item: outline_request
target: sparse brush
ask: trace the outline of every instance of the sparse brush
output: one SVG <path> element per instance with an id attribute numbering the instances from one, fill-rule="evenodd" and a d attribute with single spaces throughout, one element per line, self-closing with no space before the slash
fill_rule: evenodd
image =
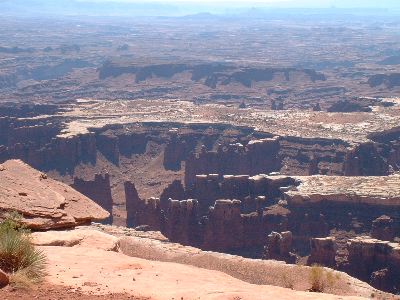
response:
<path id="1" fill-rule="evenodd" d="M 311 289 L 309 289 L 313 292 L 323 292 L 325 289 L 324 270 L 321 266 L 315 265 L 313 265 L 310 270 L 309 278 L 311 285 Z"/>
<path id="2" fill-rule="evenodd" d="M 309 279 L 311 286 L 310 291 L 315 292 L 324 292 L 326 288 L 332 288 L 340 278 L 340 275 L 334 272 L 333 270 L 327 271 L 322 267 L 318 265 L 313 265 L 310 270 Z"/>
<path id="3" fill-rule="evenodd" d="M 281 278 L 282 283 L 285 288 L 294 289 L 294 282 L 293 278 L 289 275 L 285 274 L 283 274 Z"/>
<path id="4" fill-rule="evenodd" d="M 23 283 L 24 286 L 28 286 L 31 282 L 33 284 L 38 282 L 45 276 L 46 258 L 42 251 L 35 249 L 31 242 L 30 233 L 27 229 L 20 225 L 19 218 L 13 215 L 7 217 L 4 221 L 0 223 L 0 269 L 11 275 L 11 282 L 19 285 Z"/>

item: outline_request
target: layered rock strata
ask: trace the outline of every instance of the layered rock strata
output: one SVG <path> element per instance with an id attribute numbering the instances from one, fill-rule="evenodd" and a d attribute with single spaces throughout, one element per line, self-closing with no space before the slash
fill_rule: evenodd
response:
<path id="1" fill-rule="evenodd" d="M 353 275 L 374 285 L 379 288 L 394 292 L 400 290 L 400 284 L 398 280 L 400 277 L 400 247 L 399 243 L 394 243 L 373 239 L 369 237 L 359 237 L 351 240 L 348 243 L 348 250 L 349 254 L 348 259 L 348 272 Z"/>
<path id="2" fill-rule="evenodd" d="M 51 179 L 44 174 L 36 170 L 19 160 L 9 160 L 0 166 L 0 215 L 4 218 L 7 212 L 17 212 L 22 215 L 22 222 L 28 227 L 32 229 L 44 229 L 73 227 L 77 225 L 103 220 L 109 217 L 109 213 L 104 210 L 90 199 L 64 184 Z"/>

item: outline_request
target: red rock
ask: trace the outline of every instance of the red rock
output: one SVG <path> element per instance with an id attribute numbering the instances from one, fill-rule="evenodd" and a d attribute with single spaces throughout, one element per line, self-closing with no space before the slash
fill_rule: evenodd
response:
<path id="1" fill-rule="evenodd" d="M 43 229 L 71 227 L 93 221 L 99 221 L 109 217 L 108 213 L 91 200 L 63 183 L 50 179 L 43 179 L 42 173 L 36 170 L 19 160 L 9 160 L 3 164 L 5 170 L 0 173 L 0 209 L 2 213 L 14 211 L 20 213 L 23 217 L 22 221 L 30 228 L 35 229 Z"/>
<path id="2" fill-rule="evenodd" d="M 335 239 L 331 237 L 325 238 L 312 238 L 310 241 L 311 249 L 311 253 L 308 262 L 309 265 L 316 264 L 325 266 L 330 267 L 335 267 L 336 263 L 335 259 L 337 248 L 335 241 Z"/>
<path id="3" fill-rule="evenodd" d="M 9 283 L 9 277 L 5 272 L 0 269 L 0 288 L 2 288 L 8 285 Z"/>

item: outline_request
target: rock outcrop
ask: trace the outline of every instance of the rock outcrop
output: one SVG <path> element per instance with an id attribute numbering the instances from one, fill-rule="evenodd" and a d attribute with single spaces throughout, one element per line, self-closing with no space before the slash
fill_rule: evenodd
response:
<path id="1" fill-rule="evenodd" d="M 5 272 L 0 269 L 0 289 L 8 285 L 10 281 L 9 278 L 9 277 Z"/>
<path id="2" fill-rule="evenodd" d="M 344 171 L 344 175 L 349 176 L 364 176 L 389 175 L 389 166 L 380 152 L 382 152 L 374 142 L 369 142 L 360 144 L 348 152 L 346 154 L 345 162 L 343 167 Z"/>
<path id="3" fill-rule="evenodd" d="M 369 87 L 385 86 L 385 87 L 390 89 L 395 87 L 400 86 L 400 73 L 392 73 L 388 74 L 378 74 L 372 75 L 368 80 L 368 84 L 371 86 Z"/>
<path id="4" fill-rule="evenodd" d="M 189 188 L 195 184 L 195 176 L 201 174 L 240 175 L 245 174 L 254 175 L 263 173 L 267 174 L 274 171 L 278 171 L 280 167 L 280 160 L 278 159 L 279 145 L 279 138 L 276 137 L 272 138 L 267 138 L 260 140 L 252 140 L 245 146 L 239 143 L 226 145 L 222 145 L 215 151 L 208 151 L 204 148 L 198 153 L 193 153 L 186 162 L 185 167 L 185 185 Z"/>
<path id="5" fill-rule="evenodd" d="M 74 182 L 71 186 L 73 188 L 94 201 L 109 213 L 110 217 L 106 220 L 104 222 L 112 224 L 113 217 L 112 219 L 113 202 L 109 174 L 95 174 L 94 180 L 86 180 L 78 178 L 74 178 Z"/>
<path id="6" fill-rule="evenodd" d="M 331 237 L 326 238 L 312 238 L 310 241 L 311 252 L 308 260 L 308 264 L 311 265 L 316 264 L 329 267 L 336 267 L 335 255 L 336 257 L 337 246 L 335 242 L 335 238 Z"/>
<path id="7" fill-rule="evenodd" d="M 229 249 L 241 248 L 244 238 L 243 233 L 243 226 L 240 207 L 241 206 L 241 202 L 237 200 L 217 200 L 214 206 L 210 208 L 210 210 L 205 221 L 203 247 L 206 249 L 224 250 Z"/>
<path id="8" fill-rule="evenodd" d="M 303 81 L 313 82 L 318 81 L 326 81 L 325 75 L 321 73 L 311 69 L 281 68 L 267 68 L 237 67 L 233 65 L 220 63 L 216 64 L 212 63 L 208 64 L 187 64 L 183 63 L 169 64 L 171 63 L 148 65 L 138 65 L 126 63 L 122 64 L 116 61 L 107 61 L 99 70 L 99 78 L 104 80 L 109 77 L 115 77 L 124 74 L 134 74 L 136 83 L 155 78 L 170 79 L 175 76 L 185 72 L 191 74 L 191 81 L 202 82 L 207 86 L 214 89 L 218 86 L 238 83 L 249 88 L 254 84 L 258 82 L 266 82 L 274 80 L 288 81 L 297 76 L 301 77 Z"/>
<path id="9" fill-rule="evenodd" d="M 160 200 L 157 198 L 150 198 L 144 200 L 140 199 L 137 191 L 133 183 L 129 182 L 125 182 L 124 186 L 125 188 L 126 203 L 127 217 L 127 227 L 134 227 L 142 225 L 148 225 L 151 230 L 161 230 L 163 224 L 164 218 L 161 209 L 160 204 Z"/>
<path id="10" fill-rule="evenodd" d="M 198 267 L 205 269 L 216 270 L 227 274 L 231 276 L 255 285 L 265 284 L 285 287 L 282 277 L 293 281 L 293 289 L 303 291 L 309 289 L 309 281 L 310 267 L 287 264 L 281 261 L 248 259 L 244 257 L 201 250 L 197 248 L 187 247 L 177 244 L 173 244 L 156 240 L 146 239 L 135 237 L 122 237 L 118 242 L 121 252 L 129 256 L 158 261 L 181 263 Z M 365 283 L 351 277 L 344 273 L 334 271 L 338 279 L 335 285 L 327 288 L 326 292 L 334 294 L 347 294 L 350 290 L 355 295 L 368 297 L 372 294 L 373 289 Z M 322 298 L 320 292 L 317 298 Z"/>
<path id="11" fill-rule="evenodd" d="M 396 233 L 395 232 L 394 220 L 388 216 L 384 215 L 374 220 L 372 224 L 371 235 L 374 238 L 380 240 L 389 241 L 393 241 L 395 237 Z"/>
<path id="12" fill-rule="evenodd" d="M 160 196 L 160 200 L 161 208 L 165 211 L 168 209 L 169 199 L 180 200 L 184 200 L 186 197 L 186 193 L 181 181 L 179 180 L 174 180 L 168 187 L 164 189 L 164 190 Z"/>
<path id="13" fill-rule="evenodd" d="M 374 292 L 379 298 L 382 294 L 375 291 L 368 285 L 340 272 L 333 272 L 338 279 L 335 285 L 329 286 L 324 293 L 314 293 L 304 292 L 309 288 L 308 275 L 311 269 L 306 266 L 295 266 L 275 261 L 255 260 L 232 255 L 202 251 L 196 248 L 183 246 L 149 236 L 145 237 L 134 230 L 109 226 L 100 226 L 107 232 L 113 232 L 113 235 L 98 231 L 91 227 L 78 228 L 70 231 L 51 231 L 34 233 L 33 243 L 45 253 L 48 262 L 46 278 L 47 282 L 58 286 L 54 297 L 59 297 L 59 286 L 69 291 L 78 287 L 82 292 L 81 297 L 109 298 L 162 299 L 216 299 L 229 299 L 240 298 L 244 300 L 257 299 L 287 299 L 300 300 L 305 299 L 314 300 L 319 299 L 328 300 L 351 299 L 367 297 Z M 283 277 L 294 282 L 292 289 L 285 288 Z M 155 277 L 161 289 L 148 287 Z M 48 289 L 48 283 L 41 288 Z M 68 292 L 61 294 L 68 298 Z M 6 293 L 6 298 L 13 292 Z"/>
<path id="14" fill-rule="evenodd" d="M 127 227 L 134 227 L 143 224 L 139 224 L 138 220 L 136 220 L 136 214 L 139 208 L 140 203 L 141 199 L 139 197 L 137 190 L 135 186 L 132 182 L 126 182 L 124 183 L 125 195 L 125 202 L 127 214 Z"/>
<path id="15" fill-rule="evenodd" d="M 168 203 L 168 207 L 164 214 L 164 218 L 162 227 L 162 231 L 164 235 L 168 237 L 172 242 L 179 242 L 186 245 L 194 245 L 198 244 L 200 237 L 200 228 L 198 220 L 198 202 L 195 200 L 181 200 L 183 201 L 169 199 Z"/>
<path id="16" fill-rule="evenodd" d="M 386 291 L 394 292 L 400 288 L 398 280 L 400 273 L 400 245 L 397 243 L 391 243 L 387 241 L 376 240 L 369 237 L 359 237 L 351 240 L 348 243 L 348 272 L 353 275 L 372 284 L 377 284 L 377 288 L 385 286 L 391 288 Z"/>
<path id="17" fill-rule="evenodd" d="M 207 212 L 208 208 L 214 204 L 215 200 L 222 199 L 236 199 L 241 201 L 241 209 L 243 213 L 248 213 L 257 211 L 268 205 L 268 199 L 275 198 L 282 196 L 281 188 L 291 186 L 296 184 L 296 179 L 286 176 L 275 176 L 257 175 L 251 177 L 247 175 L 227 175 L 221 176 L 217 174 L 210 174 L 206 175 L 196 175 L 195 179 L 195 183 L 193 187 L 185 190 L 186 195 L 198 200 L 201 212 Z"/>
<path id="18" fill-rule="evenodd" d="M 19 160 L 10 160 L 1 165 L 0 170 L 0 207 L 3 217 L 5 213 L 15 211 L 22 215 L 22 222 L 31 229 L 44 229 L 73 227 L 80 224 L 90 223 L 92 221 L 100 221 L 109 217 L 109 213 L 104 210 L 90 199 L 64 184 L 51 179 L 44 174 L 36 170 Z"/>
<path id="19" fill-rule="evenodd" d="M 270 233 L 267 238 L 267 244 L 265 248 L 264 258 L 267 259 L 281 260 L 291 264 L 295 263 L 296 259 L 296 255 L 292 253 L 292 245 L 293 237 L 291 231 L 281 233 L 275 232 Z"/>
<path id="20" fill-rule="evenodd" d="M 395 175 L 391 176 L 372 177 L 374 176 L 360 177 L 330 176 L 293 177 L 298 180 L 299 185 L 294 189 L 285 192 L 284 194 L 288 202 L 294 205 L 313 205 L 323 203 L 363 204 L 373 206 L 399 207 L 400 203 L 400 176 Z"/>

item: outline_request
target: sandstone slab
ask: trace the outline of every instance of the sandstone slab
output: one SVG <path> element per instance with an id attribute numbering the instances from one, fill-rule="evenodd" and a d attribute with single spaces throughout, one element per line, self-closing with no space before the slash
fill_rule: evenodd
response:
<path id="1" fill-rule="evenodd" d="M 116 251 L 118 238 L 100 231 L 95 230 L 79 229 L 74 230 L 66 231 L 58 231 L 36 232 L 32 233 L 32 241 L 34 245 L 41 246 L 49 246 L 80 247 L 90 247 L 96 249 L 100 249 L 108 251 Z"/>
<path id="2" fill-rule="evenodd" d="M 43 229 L 72 227 L 81 224 L 89 223 L 92 221 L 102 220 L 109 217 L 109 213 L 104 210 L 90 199 L 64 184 L 49 178 L 44 174 L 32 168 L 28 165 L 19 160 L 10 160 L 2 164 L 2 171 L 0 171 L 0 217 L 6 212 L 16 211 L 23 216 L 23 223 L 32 229 Z"/>

